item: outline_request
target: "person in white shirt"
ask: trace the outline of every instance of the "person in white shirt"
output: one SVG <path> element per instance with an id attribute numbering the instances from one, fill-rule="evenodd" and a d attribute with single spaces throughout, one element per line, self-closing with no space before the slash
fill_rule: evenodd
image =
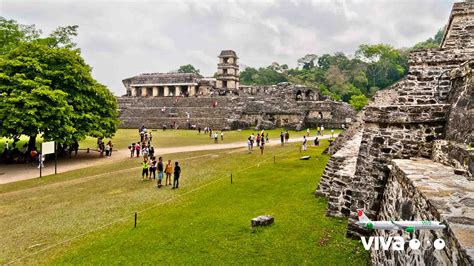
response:
<path id="1" fill-rule="evenodd" d="M 9 146 L 8 141 L 5 141 L 4 146 L 4 152 L 8 150 L 9 148 Z"/>

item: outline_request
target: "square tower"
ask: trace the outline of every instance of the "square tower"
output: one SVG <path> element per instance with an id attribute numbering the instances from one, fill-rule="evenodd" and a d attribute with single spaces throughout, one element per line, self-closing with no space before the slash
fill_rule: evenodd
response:
<path id="1" fill-rule="evenodd" d="M 239 79 L 240 75 L 238 63 L 237 62 L 238 58 L 235 51 L 229 50 L 223 50 L 218 57 L 219 59 L 217 76 L 216 81 L 216 88 L 219 89 L 236 90 L 239 86 Z"/>

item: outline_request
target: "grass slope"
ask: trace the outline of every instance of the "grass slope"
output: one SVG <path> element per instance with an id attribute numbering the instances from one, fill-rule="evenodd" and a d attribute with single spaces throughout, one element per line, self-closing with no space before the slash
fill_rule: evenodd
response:
<path id="1" fill-rule="evenodd" d="M 0 244 L 0 263 L 5 263 L 19 257 L 30 256 L 15 262 L 22 263 L 89 264 L 188 263 L 199 264 L 244 263 L 249 264 L 268 263 L 367 264 L 368 255 L 358 242 L 344 238 L 347 220 L 325 217 L 326 200 L 314 198 L 313 192 L 329 156 L 319 155 L 328 142 L 324 141 L 321 147 L 312 149 L 305 154 L 313 156 L 309 161 L 297 160 L 302 154 L 297 151 L 297 145 L 267 148 L 265 155 L 249 154 L 241 150 L 223 151 L 209 154 L 205 152 L 171 155 L 171 159 L 180 159 L 183 169 L 182 185 L 178 191 L 167 189 L 155 190 L 151 182 L 139 181 L 139 162 L 134 158 L 117 165 L 91 168 L 62 174 L 58 177 L 45 180 L 31 180 L 23 182 L 28 189 L 18 185 L 0 186 L 0 224 L 4 225 L 0 229 L 3 240 Z M 275 224 L 266 228 L 250 228 L 250 219 L 263 213 L 275 216 Z M 133 229 L 133 214 L 139 210 L 139 221 L 137 229 Z M 234 183 L 230 185 L 229 172 L 233 172 Z M 57 245 L 66 239 L 74 239 Z M 276 165 L 272 162 L 276 155 Z"/>

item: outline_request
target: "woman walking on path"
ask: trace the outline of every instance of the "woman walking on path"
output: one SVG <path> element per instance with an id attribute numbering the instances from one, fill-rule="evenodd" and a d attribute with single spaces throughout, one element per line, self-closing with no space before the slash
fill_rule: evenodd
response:
<path id="1" fill-rule="evenodd" d="M 168 186 L 166 185 L 171 185 L 171 175 L 173 171 L 173 167 L 171 163 L 171 159 L 170 161 L 169 159 L 165 169 L 166 177 L 165 182 L 166 184 L 164 185 Z"/>

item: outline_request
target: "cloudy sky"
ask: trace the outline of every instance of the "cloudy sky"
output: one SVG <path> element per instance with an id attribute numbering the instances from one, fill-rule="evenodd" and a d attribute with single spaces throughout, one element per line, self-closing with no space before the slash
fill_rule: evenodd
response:
<path id="1" fill-rule="evenodd" d="M 269 65 L 273 62 L 295 66 L 297 59 L 309 53 L 323 54 L 338 52 L 353 53 L 361 43 L 387 43 L 397 47 L 407 47 L 431 37 L 446 23 L 454 0 L 394 0 L 338 1 L 334 0 L 302 1 L 167 1 L 82 1 L 0 0 L 0 16 L 16 20 L 23 24 L 34 24 L 46 34 L 58 26 L 79 25 L 79 36 L 75 39 L 87 63 L 93 67 L 93 75 L 100 82 L 106 85 L 117 95 L 125 94 L 121 79 L 145 72 L 166 72 L 177 69 L 181 65 L 191 63 L 201 70 L 202 74 L 210 76 L 216 71 L 217 56 L 222 49 L 236 50 L 242 64 L 256 67 Z"/>

